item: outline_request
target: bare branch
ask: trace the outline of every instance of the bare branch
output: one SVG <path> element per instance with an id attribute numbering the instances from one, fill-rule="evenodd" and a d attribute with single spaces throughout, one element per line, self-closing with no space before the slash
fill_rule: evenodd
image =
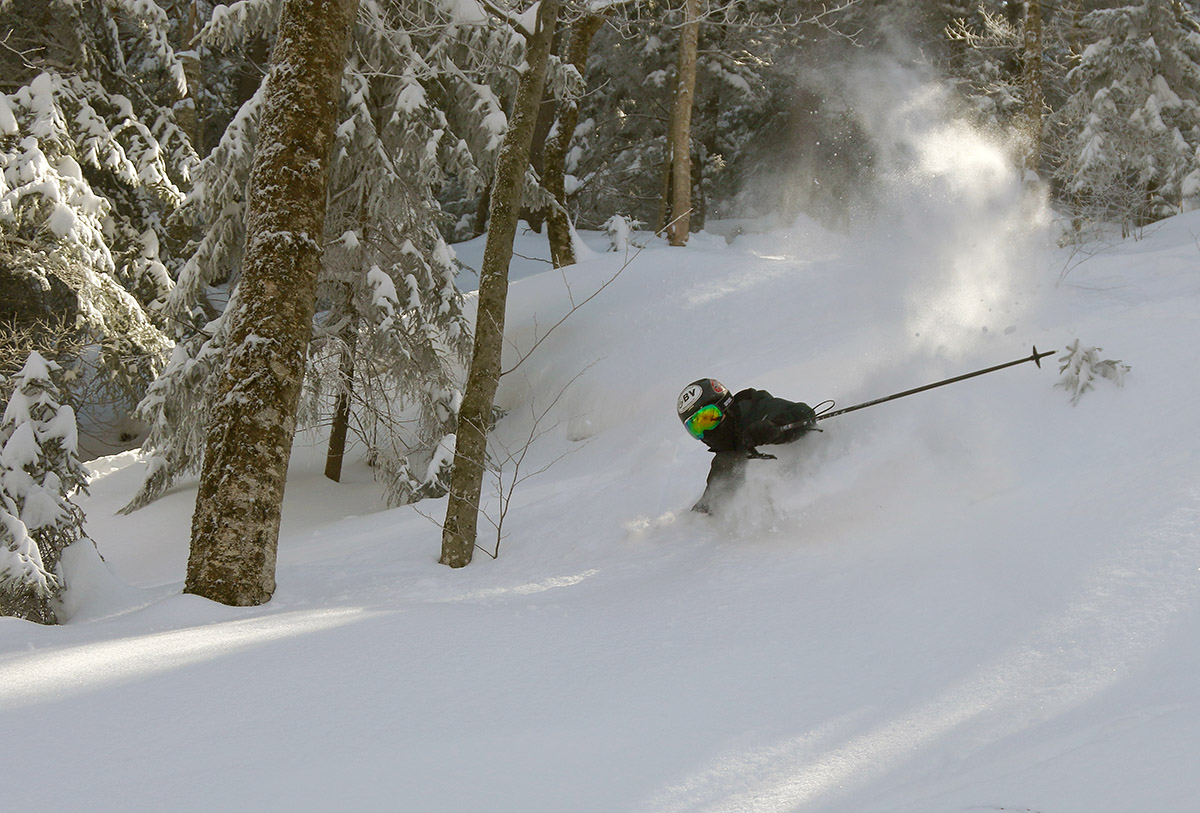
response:
<path id="1" fill-rule="evenodd" d="M 537 410 L 535 398 L 531 397 L 529 405 L 532 422 L 529 432 L 516 453 L 501 445 L 506 456 L 497 466 L 496 489 L 499 506 L 499 516 L 494 520 L 484 512 L 483 516 L 496 531 L 496 540 L 494 550 L 490 551 L 476 543 L 476 547 L 494 559 L 498 558 L 500 547 L 504 538 L 503 525 L 511 505 L 513 495 L 517 487 L 528 480 L 549 470 L 554 464 L 582 448 L 585 444 L 577 446 L 552 459 L 534 471 L 522 474 L 521 469 L 530 450 L 537 441 L 560 425 L 556 423 L 543 429 L 542 423 L 571 387 L 598 362 L 592 362 L 574 375 L 543 410 Z M 512 478 L 506 488 L 503 473 L 505 464 L 512 464 Z"/>
<path id="2" fill-rule="evenodd" d="M 502 377 L 513 372 L 521 366 L 554 331 L 576 312 L 586 305 L 614 282 L 622 274 L 644 249 L 642 245 L 638 250 L 628 257 L 618 270 L 592 293 L 580 302 L 575 303 L 568 284 L 568 295 L 572 303 L 572 307 L 542 335 L 538 338 L 525 354 L 520 356 L 517 362 L 511 368 L 501 371 L 500 376 Z"/>

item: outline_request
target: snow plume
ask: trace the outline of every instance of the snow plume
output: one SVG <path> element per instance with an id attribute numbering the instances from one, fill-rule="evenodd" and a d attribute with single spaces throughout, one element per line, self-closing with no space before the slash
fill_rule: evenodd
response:
<path id="1" fill-rule="evenodd" d="M 1015 145 L 973 123 L 950 89 L 921 68 L 869 57 L 829 89 L 828 97 L 841 99 L 855 123 L 859 152 L 843 159 L 865 166 L 846 170 L 847 216 L 843 235 L 831 234 L 803 216 L 791 226 L 780 264 L 802 272 L 801 304 L 776 295 L 755 305 L 763 324 L 805 324 L 820 340 L 800 344 L 795 370 L 756 377 L 751 385 L 812 403 L 831 397 L 843 407 L 1027 355 L 1033 343 L 1048 349 L 1041 325 L 1039 279 L 1053 280 L 1046 248 L 1050 222 L 1044 190 L 1023 178 Z M 939 425 L 964 414 L 991 415 L 1013 378 L 990 377 L 971 384 L 838 419 L 828 433 L 780 454 L 780 465 L 751 470 L 743 505 L 752 506 L 751 516 L 738 519 L 766 532 L 796 515 L 834 527 L 859 510 L 840 503 L 849 483 L 869 480 L 882 494 L 903 475 L 955 492 L 970 483 L 966 499 L 1004 485 L 1006 439 L 985 421 L 973 425 L 969 447 L 944 438 Z M 852 350 L 853 364 L 833 363 L 826 348 L 839 344 Z M 969 448 L 994 462 L 990 473 L 971 468 Z M 886 462 L 868 472 L 858 466 L 864 456 Z M 821 473 L 798 489 L 796 480 L 810 471 Z M 711 289 L 693 284 L 688 293 L 694 298 Z M 734 241 L 733 247 L 754 245 L 749 234 Z M 775 314 L 776 300 L 782 300 L 790 314 Z M 902 505 L 886 505 L 882 512 L 902 511 Z M 796 184 L 813 182 L 797 173 Z"/>
<path id="2" fill-rule="evenodd" d="M 976 127 L 946 85 L 916 68 L 893 64 L 868 64 L 849 77 L 847 95 L 857 120 L 871 142 L 874 166 L 869 187 L 863 191 L 870 202 L 857 210 L 855 227 L 876 237 L 865 241 L 868 273 L 899 316 L 894 303 L 904 302 L 895 346 L 958 357 L 983 339 L 1013 334 L 1012 343 L 1021 342 L 1022 298 L 1039 269 L 1035 251 L 1044 246 L 1049 219 L 1044 189 L 1023 180 L 1017 146 L 1000 134 Z M 863 81 L 862 72 L 870 73 L 873 81 Z"/>

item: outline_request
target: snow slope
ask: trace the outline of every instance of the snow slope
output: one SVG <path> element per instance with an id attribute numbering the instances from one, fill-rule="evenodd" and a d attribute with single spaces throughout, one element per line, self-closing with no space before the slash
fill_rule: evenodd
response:
<path id="1" fill-rule="evenodd" d="M 517 453 L 537 433 L 521 466 L 495 561 L 483 553 L 460 572 L 436 564 L 443 501 L 384 511 L 368 471 L 352 467 L 341 485 L 321 478 L 320 438 L 301 438 L 286 498 L 276 597 L 264 607 L 234 610 L 181 594 L 194 483 L 129 517 L 115 516 L 142 476 L 135 452 L 97 460 L 86 511 L 103 564 L 85 547 L 68 551 L 70 623 L 52 629 L 0 618 L 0 723 L 10 745 L 0 767 L 6 809 L 96 810 L 711 811 L 1037 811 L 1043 813 L 1195 810 L 1200 793 L 1200 477 L 1194 401 L 1200 391 L 1200 212 L 1177 217 L 1130 239 L 1076 253 L 1054 248 L 1049 222 L 985 147 L 950 135 L 887 190 L 888 205 L 852 232 L 833 234 L 805 220 L 734 240 L 698 233 L 687 247 L 604 253 L 602 237 L 588 236 L 594 255 L 562 274 L 524 259 L 509 299 L 510 365 L 571 308 L 625 266 L 610 286 L 556 329 L 502 382 L 497 443 Z M 779 461 L 755 463 L 736 511 L 715 521 L 686 511 L 702 490 L 709 455 L 679 427 L 672 405 L 681 386 L 702 375 L 811 402 L 855 403 L 1079 339 L 1133 365 L 1123 389 L 1103 380 L 1073 408 L 1051 358 L 822 422 L 825 432 L 779 450 Z M 542 238 L 522 235 L 520 255 L 547 256 Z M 482 247 L 459 247 L 468 264 Z"/>

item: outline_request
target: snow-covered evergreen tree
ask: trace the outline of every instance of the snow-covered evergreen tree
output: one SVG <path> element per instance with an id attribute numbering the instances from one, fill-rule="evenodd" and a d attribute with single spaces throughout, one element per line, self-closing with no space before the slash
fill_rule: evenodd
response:
<path id="1" fill-rule="evenodd" d="M 0 428 L 0 614 L 12 615 L 44 623 L 54 623 L 53 600 L 63 587 L 58 565 L 63 549 L 84 536 L 82 511 L 70 500 L 73 494 L 86 488 L 87 476 L 78 458 L 75 414 L 70 406 L 60 404 L 58 391 L 50 376 L 59 367 L 33 352 L 14 381 Z"/>
<path id="2" fill-rule="evenodd" d="M 338 399 L 354 399 L 350 424 L 394 504 L 444 491 L 446 473 L 436 450 L 455 425 L 463 356 L 470 341 L 454 279 L 454 257 L 438 229 L 444 223 L 436 193 L 452 180 L 475 190 L 486 185 L 486 166 L 507 124 L 498 96 L 485 80 L 505 64 L 514 64 L 519 41 L 508 28 L 487 25 L 483 7 L 468 3 L 449 8 L 419 0 L 362 0 L 343 84 L 343 102 L 331 166 L 324 260 L 302 423 L 311 427 L 339 418 Z M 198 467 L 206 422 L 208 383 L 224 352 L 224 303 L 213 294 L 234 297 L 244 235 L 244 192 L 254 147 L 261 98 L 257 94 L 241 107 L 215 149 L 200 163 L 187 209 L 204 228 L 164 308 L 179 330 L 177 348 L 164 374 L 151 387 L 139 410 L 150 424 L 151 476 L 129 507 L 134 509 L 157 496 L 179 475 Z M 201 34 L 208 47 L 233 49 L 250 36 L 272 33 L 277 0 L 249 0 L 219 9 Z"/>
<path id="3" fill-rule="evenodd" d="M 0 291 L 7 303 L 1 330 L 40 330 L 47 322 L 63 323 L 95 351 L 96 373 L 77 373 L 76 380 L 102 384 L 112 407 L 131 408 L 159 368 L 169 344 L 157 324 L 155 311 L 171 287 L 165 219 L 181 201 L 193 155 L 186 135 L 172 122 L 171 97 L 182 91 L 183 75 L 166 38 L 167 19 L 158 6 L 145 0 L 81 3 L 64 0 L 0 0 L 0 27 L 7 31 L 0 66 L 14 91 L 0 95 Z M 78 365 L 83 359 L 59 358 L 61 363 Z"/>
<path id="4" fill-rule="evenodd" d="M 1084 48 L 1069 76 L 1073 92 L 1056 121 L 1068 134 L 1060 159 L 1059 179 L 1081 215 L 1111 218 L 1133 227 L 1196 206 L 1200 199 L 1200 47 L 1200 29 L 1185 6 L 1175 0 L 1146 0 L 1091 11 L 1081 18 L 1078 33 Z"/>
<path id="5" fill-rule="evenodd" d="M 1058 5 L 1032 0 L 1021 2 L 988 1 L 977 4 L 974 15 L 958 18 L 945 30 L 954 47 L 945 67 L 958 88 L 966 97 L 979 123 L 1008 137 L 1024 167 L 1037 173 L 1028 178 L 1040 177 L 1046 137 L 1045 122 L 1047 112 L 1060 106 L 1065 98 L 1066 72 L 1069 59 L 1069 36 L 1074 15 Z"/>

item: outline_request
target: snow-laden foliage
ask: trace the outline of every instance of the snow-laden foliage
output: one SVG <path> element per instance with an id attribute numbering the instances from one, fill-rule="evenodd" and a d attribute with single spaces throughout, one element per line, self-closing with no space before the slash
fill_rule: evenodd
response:
<path id="1" fill-rule="evenodd" d="M 50 376 L 60 367 L 33 352 L 14 381 L 0 427 L 0 613 L 53 624 L 52 601 L 63 587 L 57 564 L 64 548 L 83 537 L 83 512 L 70 500 L 73 493 L 86 490 L 87 477 L 77 454 L 78 437 L 74 410 L 59 402 L 59 393 Z"/>
<path id="2" fill-rule="evenodd" d="M 92 345 L 96 350 L 86 358 L 57 358 L 66 368 L 94 363 L 94 371 L 73 370 L 74 380 L 104 390 L 102 398 L 93 390 L 88 397 L 92 407 L 100 400 L 116 410 L 132 407 L 157 370 L 169 345 L 158 324 L 156 311 L 171 288 L 166 218 L 181 201 L 193 156 L 188 138 L 174 123 L 169 104 L 184 88 L 183 72 L 166 39 L 167 19 L 157 4 L 140 0 L 80 4 L 59 0 L 0 4 L 0 19 L 8 31 L 0 63 L 16 89 L 0 98 L 0 289 L 11 304 L 2 330 L 45 332 L 50 322 L 74 332 L 73 346 Z M 80 402 L 77 385 L 63 396 Z"/>
<path id="3" fill-rule="evenodd" d="M 1099 356 L 1103 348 L 1097 347 L 1082 346 L 1080 340 L 1076 340 L 1068 346 L 1066 354 L 1060 357 L 1060 381 L 1055 385 L 1065 389 L 1071 396 L 1071 404 L 1076 405 L 1084 393 L 1092 389 L 1097 378 L 1108 379 L 1119 387 L 1124 385 L 1124 380 L 1131 367 L 1120 360 L 1103 359 Z"/>
<path id="4" fill-rule="evenodd" d="M 142 448 L 150 451 L 146 478 L 139 492 L 124 509 L 129 511 L 143 506 L 164 493 L 181 474 L 199 471 L 209 417 L 208 388 L 224 357 L 225 332 L 222 328 L 225 320 L 219 317 L 196 333 L 177 342 L 161 374 L 150 384 L 144 397 L 138 405 L 138 413 L 150 423 L 150 433 Z"/>
<path id="5" fill-rule="evenodd" d="M 1022 76 L 1023 31 L 1020 21 L 1007 16 L 999 10 L 981 7 L 977 16 L 956 18 L 947 29 L 947 35 L 958 47 L 953 50 L 953 58 L 946 61 L 952 76 L 958 79 L 982 121 L 991 126 L 1008 126 L 1024 107 Z"/>
<path id="6" fill-rule="evenodd" d="M 1068 131 L 1059 176 L 1081 214 L 1116 220 L 1132 227 L 1195 207 L 1200 200 L 1200 54 L 1200 28 L 1182 3 L 1165 0 L 1147 0 L 1089 12 L 1082 18 L 1078 35 L 1084 46 L 1077 66 L 1068 74 L 1073 92 L 1058 116 L 1059 125 Z"/>
<path id="7" fill-rule="evenodd" d="M 437 447 L 454 429 L 462 364 L 469 338 L 454 280 L 455 261 L 439 230 L 445 221 L 436 194 L 452 182 L 466 193 L 478 194 L 486 184 L 489 163 L 507 124 L 494 82 L 502 67 L 519 62 L 521 40 L 511 29 L 479 24 L 487 16 L 475 5 L 363 0 L 343 80 L 342 107 L 330 171 L 325 254 L 300 425 L 328 424 L 340 395 L 353 398 L 350 427 L 396 504 L 443 491 L 444 466 L 434 465 Z M 235 293 L 244 235 L 244 204 L 262 99 L 257 93 L 235 115 L 215 149 L 201 161 L 185 209 L 201 234 L 164 309 L 178 327 L 178 346 L 166 371 L 151 388 L 138 410 L 148 423 L 151 475 L 129 508 L 139 507 L 162 492 L 180 474 L 197 469 L 201 459 L 208 387 L 224 358 L 223 298 Z M 247 0 L 227 9 L 219 8 L 200 36 L 206 48 L 233 48 L 253 37 L 268 33 L 279 4 L 273 0 Z"/>

